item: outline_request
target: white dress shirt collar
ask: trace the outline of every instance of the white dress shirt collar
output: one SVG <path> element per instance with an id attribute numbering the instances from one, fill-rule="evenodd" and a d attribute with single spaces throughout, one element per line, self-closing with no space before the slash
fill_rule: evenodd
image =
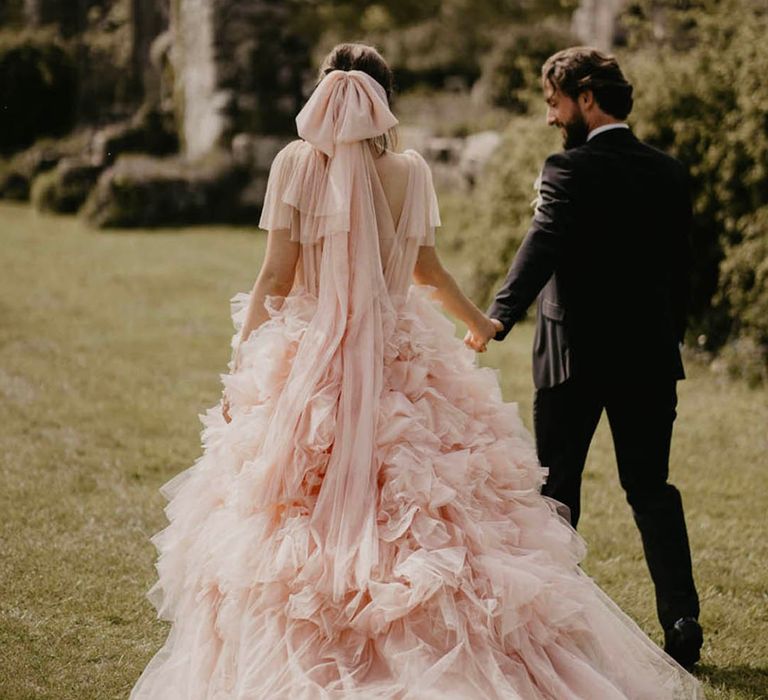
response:
<path id="1" fill-rule="evenodd" d="M 587 137 L 587 141 L 590 141 L 594 137 L 599 134 L 609 130 L 622 128 L 625 129 L 629 129 L 628 124 L 622 122 L 620 123 L 612 123 L 603 125 L 594 129 L 590 131 Z"/>

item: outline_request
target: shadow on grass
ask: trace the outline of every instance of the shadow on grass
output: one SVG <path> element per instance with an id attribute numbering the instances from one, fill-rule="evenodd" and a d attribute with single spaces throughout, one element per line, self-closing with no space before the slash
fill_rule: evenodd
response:
<path id="1" fill-rule="evenodd" d="M 705 681 L 714 686 L 722 686 L 727 689 L 744 693 L 751 693 L 753 698 L 768 698 L 768 669 L 746 666 L 736 666 L 720 667 L 712 665 L 701 665 L 696 668 L 696 675 L 700 680 Z"/>

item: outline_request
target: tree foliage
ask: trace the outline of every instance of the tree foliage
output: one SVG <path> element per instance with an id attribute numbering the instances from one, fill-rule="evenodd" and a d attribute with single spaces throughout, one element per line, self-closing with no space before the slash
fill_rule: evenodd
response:
<path id="1" fill-rule="evenodd" d="M 540 0 L 535 3 L 517 0 L 401 0 L 386 3 L 363 0 L 333 0 L 316 5 L 318 24 L 325 28 L 323 39 L 318 46 L 318 52 L 322 53 L 339 41 L 362 40 L 374 43 L 383 51 L 395 72 L 400 90 L 423 84 L 435 87 L 449 86 L 459 81 L 468 87 L 481 76 L 484 59 L 507 30 L 514 32 L 517 25 L 524 24 L 530 25 L 544 17 L 565 17 L 575 4 L 574 0 Z"/>
<path id="2" fill-rule="evenodd" d="M 631 4 L 624 19 L 628 43 L 618 57 L 635 86 L 636 106 L 630 120 L 638 136 L 680 159 L 690 172 L 695 216 L 693 235 L 694 262 L 691 336 L 713 352 L 730 342 L 729 354 L 753 377 L 766 374 L 768 351 L 768 86 L 768 6 L 755 0 L 645 0 Z M 546 154 L 557 145 L 543 134 L 542 117 L 515 117 L 503 145 L 473 197 L 474 210 L 465 214 L 467 222 L 478 216 L 484 223 L 478 231 L 448 232 L 456 248 L 466 243 L 468 259 L 465 274 L 479 300 L 486 300 L 503 275 L 530 218 L 528 207 L 531 183 Z M 733 348 L 747 348 L 748 357 Z"/>
<path id="3" fill-rule="evenodd" d="M 480 79 L 480 86 L 484 99 L 490 104 L 518 112 L 526 112 L 532 98 L 531 91 L 539 92 L 540 86 L 541 65 L 549 56 L 566 46 L 576 43 L 575 39 L 568 31 L 558 24 L 550 23 L 537 25 L 519 24 L 498 31 L 492 47 L 482 62 L 482 75 Z"/>
<path id="4" fill-rule="evenodd" d="M 714 350 L 730 339 L 749 337 L 759 346 L 768 349 L 768 292 L 765 266 L 768 247 L 768 85 L 764 77 L 768 74 L 768 5 L 750 0 L 702 0 L 680 8 L 678 3 L 646 3 L 665 15 L 672 28 L 658 42 L 643 37 L 634 44 L 635 51 L 628 56 L 628 68 L 636 84 L 638 100 L 634 119 L 639 135 L 681 159 L 690 171 L 694 196 L 695 223 L 693 235 L 695 257 L 693 309 L 695 330 L 707 339 L 705 345 Z"/>
<path id="5" fill-rule="evenodd" d="M 77 90 L 76 67 L 72 56 L 60 42 L 48 34 L 23 34 L 0 34 L 0 153 L 7 154 L 29 145 L 42 136 L 58 136 L 67 133 L 74 124 Z"/>
<path id="6" fill-rule="evenodd" d="M 559 147 L 559 134 L 546 126 L 542 108 L 531 107 L 530 114 L 512 116 L 503 136 L 502 144 L 484 173 L 469 202 L 463 197 L 454 199 L 448 198 L 443 216 L 444 226 L 440 234 L 445 246 L 461 254 L 455 257 L 460 261 L 459 277 L 462 286 L 479 304 L 486 305 L 506 273 L 510 261 L 528 229 L 533 212 L 532 203 L 536 195 L 534 186 L 543 162 L 547 155 Z"/>

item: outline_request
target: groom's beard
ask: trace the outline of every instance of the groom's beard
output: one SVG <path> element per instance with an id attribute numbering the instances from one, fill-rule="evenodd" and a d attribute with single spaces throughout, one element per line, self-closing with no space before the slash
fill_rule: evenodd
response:
<path id="1" fill-rule="evenodd" d="M 588 125 L 579 114 L 573 121 L 567 124 L 562 124 L 561 129 L 564 149 L 567 150 L 586 144 L 589 131 Z"/>

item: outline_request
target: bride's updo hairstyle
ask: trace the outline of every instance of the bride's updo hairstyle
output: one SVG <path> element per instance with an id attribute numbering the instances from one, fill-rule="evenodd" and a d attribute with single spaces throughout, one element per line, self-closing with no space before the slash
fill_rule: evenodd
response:
<path id="1" fill-rule="evenodd" d="M 394 74 L 382 56 L 374 47 L 359 43 L 342 43 L 333 48 L 324 60 L 320 69 L 319 80 L 334 70 L 348 71 L 355 70 L 364 72 L 381 85 L 385 91 L 388 102 L 391 108 L 394 90 Z M 377 155 L 382 155 L 385 151 L 394 149 L 397 145 L 397 134 L 394 128 L 384 134 L 369 140 Z"/>

